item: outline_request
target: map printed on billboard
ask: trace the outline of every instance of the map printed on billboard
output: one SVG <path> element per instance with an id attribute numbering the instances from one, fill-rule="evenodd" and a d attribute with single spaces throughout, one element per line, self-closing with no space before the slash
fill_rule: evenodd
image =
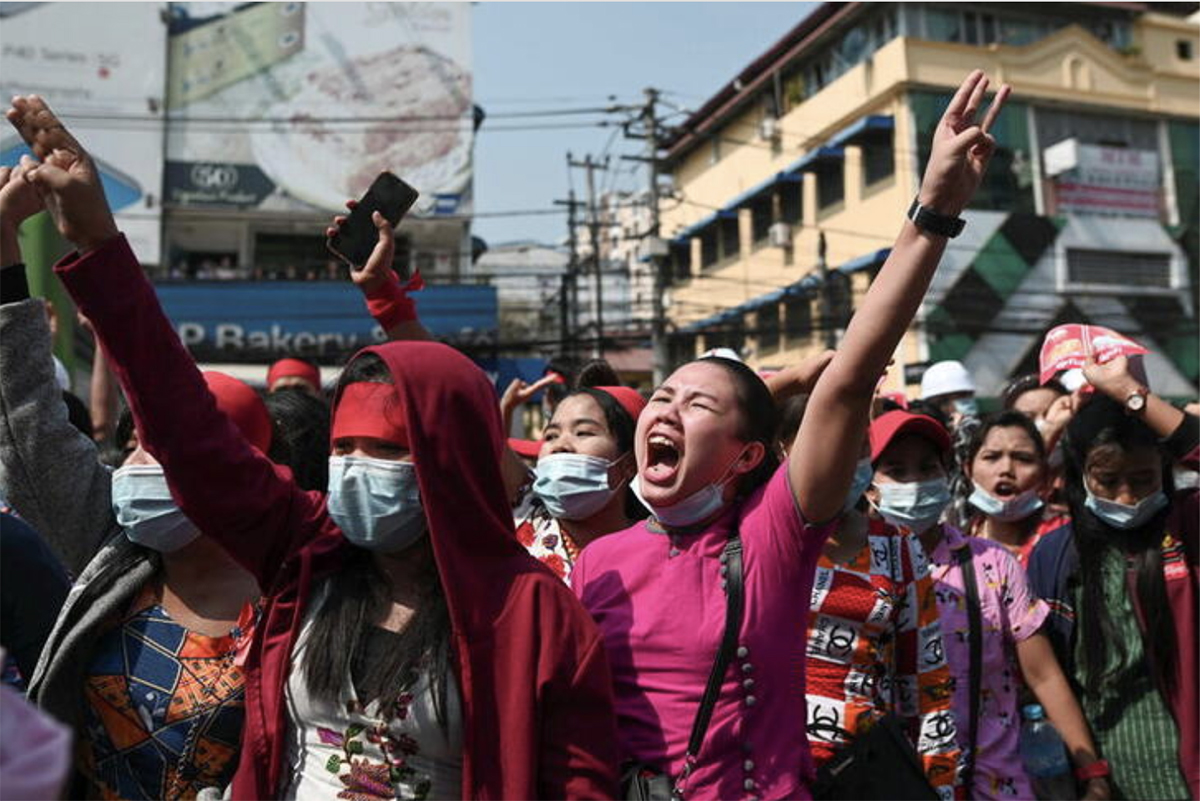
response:
<path id="1" fill-rule="evenodd" d="M 120 228 L 143 263 L 160 262 L 160 219 L 163 166 L 163 95 L 165 84 L 166 27 L 162 17 L 162 3 L 7 3 L 0 3 L 0 94 L 6 100 L 16 94 L 38 94 L 44 97 L 96 160 L 108 200 Z M 11 127 L 5 123 L 0 131 L 0 165 L 13 166 L 29 151 Z"/>
<path id="2" fill-rule="evenodd" d="M 360 196 L 380 171 L 392 170 L 421 191 L 417 214 L 462 214 L 471 179 L 474 128 L 470 60 L 470 5 L 453 3 L 192 3 L 170 4 L 167 194 L 172 205 L 339 212 L 348 198 Z"/>

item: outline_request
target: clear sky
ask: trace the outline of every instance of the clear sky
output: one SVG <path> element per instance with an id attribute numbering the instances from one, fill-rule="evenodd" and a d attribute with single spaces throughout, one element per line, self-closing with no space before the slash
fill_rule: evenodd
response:
<path id="1" fill-rule="evenodd" d="M 610 153 L 610 172 L 597 174 L 597 188 L 631 189 L 644 185 L 644 175 L 634 162 L 618 161 L 619 154 L 641 154 L 642 141 L 623 139 L 619 129 L 595 126 L 604 114 L 565 115 L 542 118 L 504 117 L 516 112 L 604 107 L 613 94 L 619 103 L 641 104 L 645 86 L 660 89 L 666 102 L 694 110 L 809 13 L 815 2 L 480 2 L 473 6 L 474 87 L 476 100 L 490 115 L 477 137 L 475 155 L 475 205 L 477 213 L 553 208 L 553 200 L 566 198 L 568 189 L 567 150 L 576 159 Z M 566 236 L 565 214 L 478 219 L 472 231 L 490 244 L 522 240 L 557 243 Z M 585 183 L 582 169 L 570 176 L 579 199 L 583 199 Z M 582 127 L 537 129 L 543 125 L 569 125 Z"/>

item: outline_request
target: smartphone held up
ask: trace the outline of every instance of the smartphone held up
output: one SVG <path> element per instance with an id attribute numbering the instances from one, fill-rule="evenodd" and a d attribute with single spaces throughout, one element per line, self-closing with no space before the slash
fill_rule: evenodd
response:
<path id="1" fill-rule="evenodd" d="M 419 192 L 391 172 L 383 172 L 375 180 L 347 217 L 336 233 L 327 239 L 327 249 L 355 269 L 361 269 L 365 264 L 379 238 L 372 216 L 377 210 L 394 228 L 417 200 Z"/>

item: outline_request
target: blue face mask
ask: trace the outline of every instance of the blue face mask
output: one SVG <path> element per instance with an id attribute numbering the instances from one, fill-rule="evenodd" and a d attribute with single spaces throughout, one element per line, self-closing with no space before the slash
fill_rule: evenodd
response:
<path id="1" fill-rule="evenodd" d="M 537 464 L 533 491 L 553 517 L 569 520 L 583 520 L 599 512 L 613 497 L 620 485 L 611 488 L 609 477 L 611 469 L 616 463 L 598 457 L 572 453 L 559 453 L 540 458 Z"/>
<path id="2" fill-rule="evenodd" d="M 843 514 L 854 508 L 871 483 L 874 475 L 874 469 L 869 457 L 865 457 L 858 462 L 843 509 Z"/>
<path id="3" fill-rule="evenodd" d="M 978 484 L 974 484 L 974 490 L 969 498 L 969 502 L 987 516 L 1002 522 L 1012 522 L 1026 519 L 1041 509 L 1045 504 L 1034 489 L 1027 490 L 1006 501 L 995 497 L 981 488 Z"/>
<path id="4" fill-rule="evenodd" d="M 112 479 L 112 506 L 118 522 L 130 541 L 162 553 L 169 553 L 180 549 L 194 541 L 201 534 L 196 527 L 182 512 L 172 498 L 161 465 L 131 465 L 115 470 Z"/>
<path id="5" fill-rule="evenodd" d="M 1169 504 L 1169 498 L 1161 489 L 1147 496 L 1132 506 L 1100 498 L 1094 495 L 1085 483 L 1086 500 L 1084 506 L 1103 522 L 1117 529 L 1128 530 L 1137 528 L 1149 521 L 1160 511 Z"/>
<path id="6" fill-rule="evenodd" d="M 417 542 L 426 531 L 426 526 L 414 464 L 366 457 L 330 457 L 327 506 L 330 516 L 341 529 L 347 540 L 358 547 L 383 553 L 399 553 Z"/>
<path id="7" fill-rule="evenodd" d="M 977 400 L 973 397 L 968 398 L 960 398 L 952 401 L 953 408 L 958 414 L 964 417 L 973 417 L 978 416 L 978 405 Z"/>
<path id="8" fill-rule="evenodd" d="M 937 522 L 950 499 L 947 479 L 943 476 L 922 482 L 902 483 L 884 483 L 875 485 L 880 495 L 877 509 L 885 520 L 894 526 L 905 526 L 917 534 L 921 534 Z"/>

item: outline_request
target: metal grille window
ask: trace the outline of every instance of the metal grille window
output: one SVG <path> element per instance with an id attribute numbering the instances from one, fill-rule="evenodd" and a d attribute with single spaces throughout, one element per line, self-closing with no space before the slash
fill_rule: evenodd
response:
<path id="1" fill-rule="evenodd" d="M 671 271 L 670 275 L 673 280 L 678 281 L 688 280 L 691 276 L 691 246 L 690 239 L 687 243 L 679 245 L 672 245 L 671 252 L 670 267 Z"/>
<path id="2" fill-rule="evenodd" d="M 861 146 L 864 180 L 864 184 L 868 186 L 891 177 L 894 173 L 894 155 L 893 140 L 890 130 L 884 135 L 876 135 L 863 140 Z"/>
<path id="3" fill-rule="evenodd" d="M 721 258 L 736 258 L 740 253 L 740 245 L 739 222 L 736 216 L 722 217 L 719 221 L 721 245 Z"/>
<path id="4" fill-rule="evenodd" d="M 794 224 L 800 224 L 802 220 L 803 183 L 799 181 L 787 181 L 781 184 L 780 193 L 781 217 L 782 221 Z"/>
<path id="5" fill-rule="evenodd" d="M 784 330 L 790 346 L 794 346 L 798 341 L 802 341 L 812 334 L 812 315 L 811 300 L 807 297 L 799 297 L 788 300 L 784 307 Z"/>
<path id="6" fill-rule="evenodd" d="M 1067 250 L 1067 281 L 1072 284 L 1104 285 L 1130 287 L 1171 288 L 1171 272 L 1170 255 L 1165 253 L 1142 253 L 1076 249 Z"/>
<path id="7" fill-rule="evenodd" d="M 701 245 L 701 267 L 704 268 L 710 267 L 718 261 L 720 257 L 718 246 L 718 231 L 716 225 L 709 225 L 700 233 Z"/>
<path id="8" fill-rule="evenodd" d="M 750 205 L 752 226 L 752 240 L 756 245 L 768 241 L 770 227 L 772 223 L 773 211 L 773 199 L 770 193 L 766 193 L 753 200 Z"/>
<path id="9" fill-rule="evenodd" d="M 842 202 L 844 198 L 844 162 L 840 159 L 832 159 L 818 167 L 815 171 L 817 182 L 818 208 L 822 210 Z"/>
<path id="10" fill-rule="evenodd" d="M 771 304 L 760 309 L 757 313 L 757 329 L 758 351 L 759 355 L 769 355 L 779 351 L 781 330 L 780 323 L 780 306 Z"/>

